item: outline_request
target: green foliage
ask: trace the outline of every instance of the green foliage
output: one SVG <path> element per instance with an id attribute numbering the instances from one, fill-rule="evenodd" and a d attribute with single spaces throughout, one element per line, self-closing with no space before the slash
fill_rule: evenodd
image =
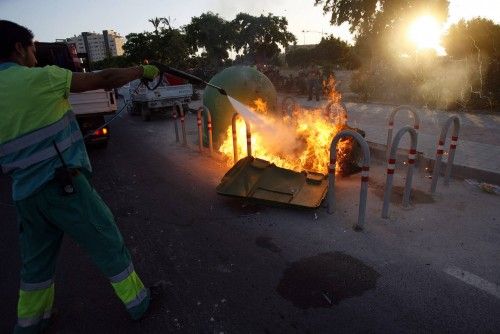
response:
<path id="1" fill-rule="evenodd" d="M 469 68 L 471 68 L 476 77 L 475 84 L 470 86 L 471 99 L 481 106 L 485 100 L 489 103 L 500 104 L 500 25 L 496 24 L 490 20 L 482 18 L 475 18 L 468 21 L 462 20 L 451 26 L 443 39 L 443 43 L 448 54 L 455 59 L 460 60 Z"/>
<path id="2" fill-rule="evenodd" d="M 124 46 L 125 55 L 134 63 L 139 64 L 146 60 L 157 61 L 175 66 L 183 67 L 186 65 L 189 55 L 193 53 L 185 35 L 178 29 L 174 29 L 169 25 L 169 21 L 165 18 L 155 18 L 150 20 L 154 27 L 154 32 L 132 33 L 127 36 L 127 41 Z"/>
<path id="3" fill-rule="evenodd" d="M 288 65 L 292 67 L 306 67 L 310 65 L 312 63 L 313 59 L 311 55 L 312 51 L 311 49 L 300 48 L 296 48 L 298 49 L 291 50 L 287 52 L 285 58 Z"/>
<path id="4" fill-rule="evenodd" d="M 209 65 L 213 67 L 220 67 L 229 57 L 229 52 L 234 39 L 234 34 L 228 21 L 211 12 L 207 12 L 197 17 L 193 17 L 190 23 L 184 27 L 185 32 L 187 37 L 187 41 L 193 49 L 204 49 Z"/>
<path id="5" fill-rule="evenodd" d="M 277 57 L 280 52 L 280 46 L 285 48 L 291 43 L 295 43 L 296 39 L 294 35 L 287 31 L 288 23 L 285 17 L 274 16 L 270 12 L 267 16 L 261 15 L 257 17 L 244 13 L 239 13 L 231 23 L 231 28 L 235 35 L 233 42 L 234 49 L 238 52 L 242 51 L 244 57 L 252 59 L 256 62 L 261 63 L 269 62 Z"/>
<path id="6" fill-rule="evenodd" d="M 331 17 L 330 22 L 335 25 L 340 25 L 345 22 L 349 23 L 351 31 L 359 35 L 380 35 L 385 31 L 395 27 L 402 22 L 408 22 L 421 15 L 430 13 L 439 20 L 443 21 L 447 19 L 449 0 L 314 0 L 316 5 L 322 6 L 324 14 L 331 13 Z"/>
<path id="7" fill-rule="evenodd" d="M 443 108 L 463 107 L 468 108 L 493 108 L 500 104 L 500 26 L 489 20 L 478 18 L 468 21 L 461 21 L 450 28 L 448 33 L 444 38 L 444 45 L 449 57 L 437 57 L 436 54 L 417 52 L 405 36 L 410 23 L 416 18 L 423 15 L 431 15 L 442 23 L 448 17 L 449 0 L 314 0 L 315 5 L 322 6 L 324 13 L 331 13 L 331 24 L 339 25 L 345 22 L 350 24 L 352 32 L 356 34 L 355 54 L 362 58 L 364 63 L 351 82 L 351 88 L 365 98 L 387 100 L 404 103 L 420 103 Z"/>
<path id="8" fill-rule="evenodd" d="M 130 58 L 133 62 L 137 64 L 141 64 L 144 60 L 149 59 L 153 59 L 154 52 L 151 48 L 152 42 L 150 33 L 145 32 L 143 33 L 132 33 L 126 36 L 126 42 L 123 47 L 125 55 Z"/>
<path id="9" fill-rule="evenodd" d="M 100 61 L 94 62 L 92 64 L 92 69 L 97 70 L 99 70 L 107 68 L 123 68 L 128 67 L 134 65 L 134 61 L 133 63 L 127 56 L 117 56 L 113 57 L 109 57 L 104 59 Z"/>
<path id="10" fill-rule="evenodd" d="M 233 62 L 229 59 L 229 50 L 234 49 L 243 53 L 238 55 L 236 61 L 254 62 L 263 62 L 275 64 L 279 63 L 280 46 L 285 47 L 296 40 L 295 36 L 287 31 L 288 21 L 283 17 L 278 17 L 270 14 L 257 17 L 242 13 L 238 14 L 233 21 L 227 22 L 216 14 L 208 12 L 197 17 L 193 17 L 190 23 L 181 29 L 175 29 L 170 26 L 168 19 L 155 17 L 149 20 L 154 28 L 153 32 L 132 33 L 127 36 L 127 41 L 124 46 L 125 54 L 132 63 L 141 63 L 145 60 L 154 60 L 180 67 L 187 67 L 204 66 L 203 71 L 212 72 Z"/>
<path id="11" fill-rule="evenodd" d="M 339 65 L 350 69 L 359 67 L 360 63 L 359 59 L 354 53 L 353 48 L 345 42 L 332 36 L 322 39 L 319 44 L 312 48 L 297 48 L 286 53 L 286 60 L 289 66 L 296 67 L 306 67 L 313 63 L 325 66 Z"/>
<path id="12" fill-rule="evenodd" d="M 482 18 L 475 18 L 469 21 L 462 20 L 450 27 L 443 39 L 443 44 L 448 54 L 457 59 L 463 59 L 468 56 L 480 53 L 487 55 L 491 58 L 500 58 L 500 25 L 496 24 L 490 20 Z"/>
<path id="13" fill-rule="evenodd" d="M 448 15 L 449 0 L 328 0 L 315 0 L 315 5 L 321 5 L 325 14 L 331 13 L 331 24 L 340 25 L 345 22 L 349 23 L 351 32 L 355 33 L 358 41 L 363 40 L 363 47 L 368 49 L 366 55 L 375 55 L 383 57 L 394 52 L 394 50 L 403 51 L 411 47 L 404 35 L 410 23 L 417 17 L 423 15 L 431 15 L 439 21 L 444 22 Z"/>
<path id="14" fill-rule="evenodd" d="M 365 64 L 356 72 L 351 81 L 351 90 L 357 93 L 365 100 L 378 100 L 389 101 L 404 104 L 408 103 L 425 105 L 446 110 L 459 108 L 480 109 L 492 109 L 497 107 L 500 101 L 493 92 L 485 90 L 489 74 L 484 74 L 482 81 L 478 69 L 482 60 L 475 58 L 459 60 L 455 60 L 448 57 L 437 57 L 434 52 L 416 54 L 405 58 L 400 57 L 388 60 L 380 60 Z M 497 82 L 496 88 L 498 92 L 498 75 L 491 78 Z"/>
<path id="15" fill-rule="evenodd" d="M 317 63 L 323 65 L 333 64 L 340 65 L 350 68 L 356 67 L 359 62 L 353 52 L 352 47 L 345 42 L 339 39 L 332 36 L 326 38 L 322 38 L 320 42 L 314 49 L 314 58 Z"/>

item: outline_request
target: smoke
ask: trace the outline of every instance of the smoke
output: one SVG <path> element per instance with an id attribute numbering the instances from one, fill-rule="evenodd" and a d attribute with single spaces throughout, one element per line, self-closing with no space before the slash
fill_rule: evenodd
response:
<path id="1" fill-rule="evenodd" d="M 427 71 L 423 77 L 423 82 L 418 86 L 417 91 L 423 101 L 436 107 L 445 109 L 459 105 L 464 107 L 467 103 L 470 97 L 470 93 L 475 91 L 478 85 L 482 86 L 482 78 L 480 74 L 484 71 L 484 65 L 473 59 L 466 60 L 445 62 L 437 64 Z"/>
<path id="2" fill-rule="evenodd" d="M 266 146 L 272 153 L 290 155 L 294 154 L 302 145 L 301 141 L 297 136 L 296 130 L 292 127 L 285 124 L 271 117 L 265 117 L 230 96 L 227 97 L 235 110 L 250 124 L 252 132 L 258 132 L 266 141 Z"/>

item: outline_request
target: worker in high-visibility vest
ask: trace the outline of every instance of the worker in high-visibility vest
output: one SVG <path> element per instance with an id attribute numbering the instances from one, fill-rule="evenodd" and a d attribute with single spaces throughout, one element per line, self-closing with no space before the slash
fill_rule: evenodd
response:
<path id="1" fill-rule="evenodd" d="M 112 213 L 89 182 L 91 167 L 79 126 L 67 98 L 70 92 L 80 92 L 103 88 L 115 88 L 135 79 L 143 78 L 152 79 L 158 75 L 158 68 L 148 65 L 119 69 L 109 69 L 94 73 L 76 73 L 54 66 L 36 68 L 36 52 L 31 31 L 13 22 L 0 20 L 0 164 L 4 172 L 13 178 L 12 192 L 19 223 L 22 264 L 17 312 L 18 319 L 14 333 L 38 333 L 45 329 L 50 319 L 54 296 L 54 276 L 56 261 L 64 233 L 76 241 L 90 256 L 92 260 L 109 279 L 116 294 L 124 304 L 132 319 L 139 319 L 144 315 L 150 305 L 150 290 L 146 288 L 134 269 L 130 254 L 116 225 Z"/>

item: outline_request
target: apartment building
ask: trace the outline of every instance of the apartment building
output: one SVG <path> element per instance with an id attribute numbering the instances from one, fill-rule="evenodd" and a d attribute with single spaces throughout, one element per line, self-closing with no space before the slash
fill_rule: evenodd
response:
<path id="1" fill-rule="evenodd" d="M 78 53 L 86 53 L 89 60 L 93 62 L 101 60 L 109 56 L 116 56 L 123 55 L 123 45 L 125 42 L 125 38 L 120 35 L 116 32 L 112 30 L 103 30 L 101 34 L 94 32 L 82 32 L 80 36 L 75 36 L 65 39 L 66 42 L 75 44 Z"/>

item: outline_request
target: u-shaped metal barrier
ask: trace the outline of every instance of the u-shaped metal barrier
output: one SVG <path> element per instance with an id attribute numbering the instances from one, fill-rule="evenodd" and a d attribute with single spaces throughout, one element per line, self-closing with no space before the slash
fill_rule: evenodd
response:
<path id="1" fill-rule="evenodd" d="M 450 177 L 456 149 L 457 145 L 458 137 L 460 129 L 460 122 L 459 117 L 455 115 L 450 117 L 445 123 L 442 128 L 438 142 L 436 153 L 436 159 L 434 164 L 431 187 L 431 194 L 435 193 L 440 170 L 446 137 L 449 129 L 453 122 L 453 128 L 447 163 L 446 167 L 445 174 L 444 184 L 448 186 Z"/>
<path id="2" fill-rule="evenodd" d="M 281 110 L 283 116 L 292 114 L 289 111 L 290 106 L 291 104 L 292 112 L 297 109 L 297 103 L 295 98 L 291 96 L 287 96 L 283 98 Z"/>
<path id="3" fill-rule="evenodd" d="M 336 124 L 342 125 L 346 124 L 348 116 L 347 113 L 347 108 L 343 102 L 339 101 L 338 103 L 332 102 L 328 103 L 325 109 L 326 116 L 330 119 L 334 119 Z M 335 104 L 339 104 L 342 108 L 336 108 L 332 113 L 332 106 L 337 105 Z"/>
<path id="4" fill-rule="evenodd" d="M 176 142 L 180 142 L 179 135 L 179 133 L 177 121 L 177 113 L 176 106 L 174 105 L 172 113 L 172 116 L 174 120 L 174 126 L 175 130 Z"/>
<path id="5" fill-rule="evenodd" d="M 208 133 L 207 135 L 208 139 L 210 156 L 214 155 L 213 154 L 213 148 L 212 127 L 212 123 L 210 110 L 205 106 L 203 105 L 198 109 L 197 114 L 197 121 L 199 140 L 199 151 L 202 152 L 203 146 L 203 138 L 202 115 L 203 111 L 205 116 L 207 120 L 207 127 Z"/>
<path id="6" fill-rule="evenodd" d="M 186 128 L 185 125 L 185 116 L 182 104 L 179 102 L 175 102 L 174 105 L 174 115 L 176 112 L 177 108 L 178 108 L 180 115 L 181 126 L 183 141 L 182 146 L 187 146 Z M 177 117 L 174 116 L 175 125 L 176 131 L 176 141 L 179 142 L 178 134 L 177 121 Z"/>
<path id="7" fill-rule="evenodd" d="M 387 176 L 384 197 L 382 212 L 382 218 L 389 218 L 388 213 L 390 201 L 396 160 L 396 154 L 400 141 L 404 134 L 409 133 L 411 137 L 411 143 L 408 158 L 408 168 L 405 187 L 403 197 L 403 207 L 408 207 L 409 205 L 414 167 L 416 156 L 416 152 L 418 137 L 417 131 L 413 128 L 409 126 L 406 126 L 401 129 L 397 133 L 392 144 L 389 156 L 387 170 Z"/>
<path id="8" fill-rule="evenodd" d="M 413 127 L 415 130 L 419 130 L 420 124 L 420 119 L 417 112 L 410 106 L 404 105 L 394 108 L 393 110 L 388 118 L 388 130 L 387 139 L 386 154 L 386 158 L 389 158 L 389 154 L 391 149 L 392 136 L 393 132 L 395 115 L 400 111 L 403 110 L 407 110 L 411 112 L 414 118 L 414 123 Z"/>
<path id="9" fill-rule="evenodd" d="M 250 125 L 239 113 L 235 112 L 233 115 L 232 120 L 232 129 L 233 149 L 234 163 L 235 165 L 239 158 L 238 155 L 237 135 L 236 122 L 237 118 L 240 117 L 244 120 L 246 127 L 247 149 L 247 156 L 251 156 L 252 154 L 251 139 L 251 130 Z"/>
<path id="10" fill-rule="evenodd" d="M 326 211 L 330 214 L 334 213 L 335 197 L 334 189 L 335 185 L 336 154 L 337 156 L 336 148 L 340 139 L 348 137 L 354 138 L 361 146 L 363 154 L 363 161 L 361 181 L 360 197 L 358 219 L 357 223 L 354 227 L 355 230 L 362 230 L 364 224 L 366 208 L 368 183 L 369 177 L 370 155 L 369 147 L 365 139 L 358 133 L 352 130 L 343 130 L 336 135 L 331 142 L 330 151 L 329 180 L 329 188 L 327 196 L 328 207 Z"/>

